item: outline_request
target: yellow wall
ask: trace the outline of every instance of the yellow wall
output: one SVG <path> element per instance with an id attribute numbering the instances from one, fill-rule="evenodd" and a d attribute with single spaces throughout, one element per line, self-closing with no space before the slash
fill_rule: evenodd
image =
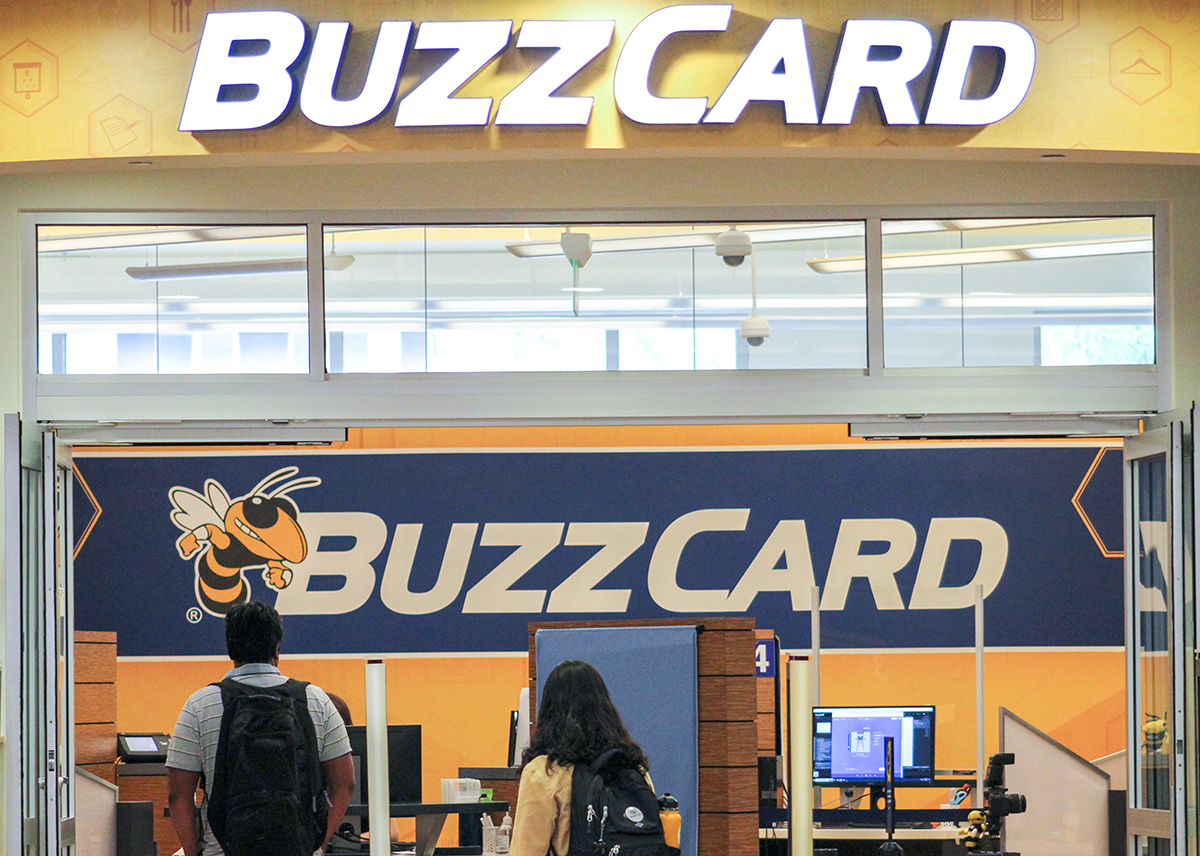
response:
<path id="1" fill-rule="evenodd" d="M 974 0 L 963 13 L 951 4 L 927 2 L 848 3 L 837 0 L 741 0 L 725 33 L 679 36 L 660 51 L 652 85 L 660 96 L 706 96 L 714 103 L 773 17 L 803 17 L 819 108 L 842 26 L 848 16 L 917 19 L 936 34 L 953 17 L 1018 21 L 1035 37 L 1037 65 L 1030 91 L 1014 114 L 988 127 L 884 126 L 870 97 L 861 98 L 855 123 L 845 126 L 785 125 L 779 104 L 751 104 L 733 125 L 693 127 L 648 126 L 623 118 L 616 108 L 611 81 L 621 46 L 637 22 L 668 3 L 657 0 L 617 0 L 582 7 L 553 0 L 462 0 L 451 7 L 428 0 L 396 6 L 363 0 L 322 3 L 287 0 L 269 8 L 299 14 L 312 29 L 322 20 L 349 20 L 355 28 L 352 67 L 366 66 L 379 22 L 388 17 L 421 20 L 514 20 L 514 30 L 525 19 L 613 19 L 617 25 L 612 45 L 567 87 L 569 94 L 595 97 L 591 123 L 586 127 L 396 129 L 394 104 L 380 119 L 358 128 L 328 129 L 314 125 L 296 109 L 273 127 L 239 132 L 180 133 L 178 128 L 205 12 L 261 9 L 259 2 L 110 0 L 80 5 L 69 14 L 53 4 L 2 4 L 0 19 L 0 162 L 275 152 L 528 152 L 624 150 L 645 152 L 909 147 L 1200 152 L 1196 110 L 1200 79 L 1186 68 L 1197 14 L 1184 3 L 1131 4 L 1086 0 L 1043 1 Z M 538 63 L 510 46 L 462 88 L 459 97 L 493 97 L 492 110 Z M 405 94 L 429 71 L 410 61 L 398 88 Z M 173 17 L 186 7 L 187 21 Z"/>
<path id="2" fill-rule="evenodd" d="M 984 656 L 985 757 L 999 750 L 999 707 L 1005 707 L 1089 761 L 1125 749 L 1125 671 L 1123 651 L 991 652 Z M 933 704 L 937 707 L 936 764 L 939 769 L 975 770 L 976 761 L 975 653 L 876 653 L 842 654 L 830 652 L 821 655 L 821 704 L 829 705 L 890 704 Z M 913 805 L 935 807 L 945 801 L 942 791 L 924 790 L 903 795 Z"/>

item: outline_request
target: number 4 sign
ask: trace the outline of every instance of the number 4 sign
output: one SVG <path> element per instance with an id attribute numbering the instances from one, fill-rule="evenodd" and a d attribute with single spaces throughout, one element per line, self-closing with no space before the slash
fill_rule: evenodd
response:
<path id="1" fill-rule="evenodd" d="M 774 639 L 767 640 L 757 640 L 755 650 L 755 673 L 756 677 L 774 678 L 776 674 L 777 664 L 777 647 Z"/>

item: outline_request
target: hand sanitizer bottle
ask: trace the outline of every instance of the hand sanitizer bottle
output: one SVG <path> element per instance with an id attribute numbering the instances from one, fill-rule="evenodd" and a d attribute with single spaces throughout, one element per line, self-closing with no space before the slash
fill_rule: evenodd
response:
<path id="1" fill-rule="evenodd" d="M 512 820 L 507 811 L 497 832 L 496 852 L 499 854 L 508 853 L 510 848 L 512 825 Z"/>

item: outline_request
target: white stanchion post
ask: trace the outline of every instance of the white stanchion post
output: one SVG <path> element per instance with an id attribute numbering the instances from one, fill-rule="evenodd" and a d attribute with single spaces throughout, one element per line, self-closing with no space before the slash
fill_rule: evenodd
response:
<path id="1" fill-rule="evenodd" d="M 982 808 L 984 796 L 983 784 L 985 776 L 985 730 L 984 639 L 984 597 L 982 583 L 974 586 L 975 602 L 975 655 L 976 689 L 976 787 L 973 801 L 973 807 Z"/>
<path id="2" fill-rule="evenodd" d="M 788 660 L 788 721 L 789 743 L 789 826 L 790 856 L 813 856 L 812 724 L 811 681 L 812 664 L 810 660 L 794 658 Z"/>
<path id="3" fill-rule="evenodd" d="M 386 667 L 382 660 L 370 660 L 365 668 L 367 760 L 368 773 L 367 794 L 369 828 L 371 832 L 369 850 L 370 856 L 389 856 L 391 851 L 390 836 L 390 805 L 388 776 L 389 768 L 387 738 L 387 710 Z"/>

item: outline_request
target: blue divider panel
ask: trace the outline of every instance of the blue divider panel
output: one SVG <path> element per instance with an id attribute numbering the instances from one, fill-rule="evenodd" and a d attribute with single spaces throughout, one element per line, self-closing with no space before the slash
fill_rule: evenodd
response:
<path id="1" fill-rule="evenodd" d="M 571 659 L 588 661 L 601 673 L 630 733 L 649 755 L 652 779 L 658 795 L 668 791 L 679 799 L 682 817 L 681 856 L 696 856 L 698 821 L 698 721 L 696 627 L 688 626 L 537 630 L 535 640 L 539 699 L 547 676 L 562 661 Z"/>

